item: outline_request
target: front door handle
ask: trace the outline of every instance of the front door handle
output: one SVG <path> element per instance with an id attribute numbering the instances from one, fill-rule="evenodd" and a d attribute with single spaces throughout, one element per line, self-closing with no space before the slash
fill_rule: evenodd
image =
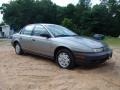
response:
<path id="1" fill-rule="evenodd" d="M 37 41 L 34 39 L 32 39 L 32 41 Z"/>
<path id="2" fill-rule="evenodd" d="M 22 40 L 22 37 L 20 37 L 20 40 Z"/>

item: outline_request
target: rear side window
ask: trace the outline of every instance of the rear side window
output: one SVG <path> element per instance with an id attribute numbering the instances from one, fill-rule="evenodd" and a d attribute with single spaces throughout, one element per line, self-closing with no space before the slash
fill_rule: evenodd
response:
<path id="1" fill-rule="evenodd" d="M 42 26 L 40 25 L 36 25 L 33 32 L 33 36 L 40 36 L 44 34 L 48 34 L 47 35 L 49 34 L 47 30 Z"/>
<path id="2" fill-rule="evenodd" d="M 32 33 L 33 28 L 34 30 L 34 25 L 29 25 L 25 27 L 24 27 L 21 33 L 22 34 L 27 35 L 31 35 Z"/>

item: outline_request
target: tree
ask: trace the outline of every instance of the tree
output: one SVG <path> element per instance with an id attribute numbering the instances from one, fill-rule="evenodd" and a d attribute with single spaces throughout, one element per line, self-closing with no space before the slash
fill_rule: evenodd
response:
<path id="1" fill-rule="evenodd" d="M 68 6 L 67 4 L 67 8 L 66 6 L 64 12 L 64 17 L 71 19 L 74 19 L 75 7 L 73 4 L 69 4 Z"/>
<path id="2" fill-rule="evenodd" d="M 108 1 L 109 0 L 99 0 L 101 1 L 100 5 L 107 5 Z"/>
<path id="3" fill-rule="evenodd" d="M 1 26 L 5 25 L 5 23 L 3 22 L 1 22 L 0 25 Z"/>
<path id="4" fill-rule="evenodd" d="M 17 1 L 12 1 L 8 4 L 3 4 L 1 8 L 2 9 L 1 13 L 2 11 L 4 21 L 12 27 L 17 30 L 18 30 L 24 26 L 28 24 L 35 23 L 42 23 L 40 22 L 48 23 L 48 22 L 52 23 L 56 23 L 56 17 L 55 19 L 56 13 L 56 5 L 54 4 L 49 0 L 40 0 L 42 1 L 36 0 L 38 1 L 32 0 L 15 0 Z"/>
<path id="5" fill-rule="evenodd" d="M 62 25 L 66 27 L 71 29 L 71 31 L 74 27 L 74 23 L 73 25 L 72 19 L 64 18 L 63 22 L 62 20 Z"/>
<path id="6" fill-rule="evenodd" d="M 113 36 L 115 37 L 120 35 L 120 1 L 116 0 L 101 0 L 101 3 L 92 7 L 91 6 L 91 0 L 79 0 L 78 4 L 76 5 L 70 4 L 65 7 L 62 7 L 55 4 L 50 0 L 14 0 L 7 4 L 3 4 L 1 8 L 0 6 L 1 13 L 3 14 L 3 19 L 5 23 L 9 25 L 16 30 L 18 30 L 28 24 L 37 23 L 48 23 L 61 24 L 62 21 L 62 25 L 67 27 L 78 33 L 78 34 L 89 35 L 96 33 L 98 33 Z"/>
<path id="7" fill-rule="evenodd" d="M 105 34 L 106 35 L 109 29 L 109 23 L 107 22 L 111 22 L 107 7 L 103 5 L 95 5 L 92 10 L 92 32 L 94 33 Z"/>
<path id="8" fill-rule="evenodd" d="M 91 3 L 90 4 L 91 0 L 79 0 L 79 4 L 83 7 L 90 7 Z"/>
<path id="9" fill-rule="evenodd" d="M 119 0 L 108 0 L 107 6 L 108 4 L 108 10 L 111 22 L 109 22 L 110 24 L 109 28 L 110 27 L 108 34 L 108 35 L 112 36 L 117 37 L 120 35 L 120 25 L 119 27 L 120 23 L 120 16 L 119 18 L 120 14 L 119 9 L 120 9 L 120 5 L 118 1 Z"/>

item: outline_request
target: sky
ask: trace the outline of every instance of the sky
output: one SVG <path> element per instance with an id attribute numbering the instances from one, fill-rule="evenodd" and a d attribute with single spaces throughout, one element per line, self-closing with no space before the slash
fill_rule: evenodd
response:
<path id="1" fill-rule="evenodd" d="M 79 0 L 52 0 L 52 2 L 56 3 L 58 5 L 62 6 L 66 6 L 70 3 L 75 4 L 77 4 Z M 9 3 L 11 1 L 9 0 L 0 0 L 0 6 L 4 3 Z M 95 4 L 99 4 L 100 0 L 92 0 L 92 4 L 95 5 Z M 0 22 L 2 22 L 2 14 L 0 14 Z"/>

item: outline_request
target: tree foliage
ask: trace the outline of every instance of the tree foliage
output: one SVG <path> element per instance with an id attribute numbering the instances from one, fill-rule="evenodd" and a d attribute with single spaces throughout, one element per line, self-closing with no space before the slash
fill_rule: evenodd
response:
<path id="1" fill-rule="evenodd" d="M 89 35 L 96 33 L 113 36 L 115 37 L 120 35 L 120 2 L 117 0 L 101 0 L 101 2 L 99 5 L 91 6 L 91 0 L 79 0 L 78 4 L 76 5 L 70 4 L 65 7 L 61 7 L 55 4 L 50 0 L 14 0 L 7 4 L 3 4 L 0 8 L 2 15 L 3 13 L 3 18 L 4 22 L 8 24 L 13 28 L 16 30 L 18 30 L 28 24 L 35 23 L 48 23 L 61 24 L 64 26 L 69 28 L 74 31 L 78 33 L 78 34 Z"/>

